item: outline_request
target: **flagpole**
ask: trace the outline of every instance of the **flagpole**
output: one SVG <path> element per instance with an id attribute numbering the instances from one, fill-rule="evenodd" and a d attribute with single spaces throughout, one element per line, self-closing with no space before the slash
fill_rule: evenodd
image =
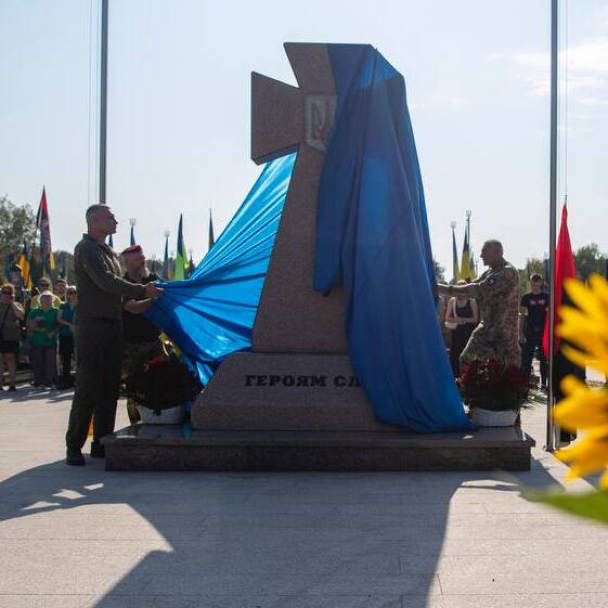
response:
<path id="1" fill-rule="evenodd" d="M 135 235 L 134 232 L 134 228 L 136 224 L 136 218 L 131 218 L 130 217 L 129 222 L 131 228 L 130 233 L 130 244 L 131 246 L 136 245 Z"/>
<path id="2" fill-rule="evenodd" d="M 106 205 L 106 163 L 107 141 L 107 84 L 108 52 L 108 22 L 109 0 L 101 0 L 101 58 L 100 81 L 100 127 L 99 150 L 99 204 Z"/>
<path id="3" fill-rule="evenodd" d="M 554 370 L 555 316 L 555 261 L 556 239 L 557 209 L 557 134 L 558 112 L 558 0 L 551 0 L 551 92 L 550 115 L 550 172 L 549 217 L 550 228 L 549 235 L 549 282 L 550 292 L 549 305 L 548 342 L 549 346 L 548 359 L 548 391 L 545 450 L 551 452 L 555 450 L 556 445 L 555 428 L 553 420 L 554 396 L 555 391 L 553 386 Z"/>
<path id="4" fill-rule="evenodd" d="M 453 270 L 453 275 L 452 284 L 456 284 L 458 281 L 458 266 L 457 251 L 455 241 L 455 234 L 456 222 L 451 220 L 452 240 L 452 250 L 453 248 L 452 255 L 453 258 L 452 263 L 453 267 L 452 272 Z"/>

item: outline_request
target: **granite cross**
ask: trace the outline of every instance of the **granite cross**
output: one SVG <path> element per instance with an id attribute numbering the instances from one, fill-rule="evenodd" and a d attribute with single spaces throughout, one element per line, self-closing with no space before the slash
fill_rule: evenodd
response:
<path id="1" fill-rule="evenodd" d="M 295 151 L 298 153 L 259 306 L 253 333 L 253 352 L 295 352 L 346 353 L 344 318 L 344 294 L 340 288 L 327 297 L 319 294 L 312 289 L 316 223 L 317 197 L 325 150 L 335 118 L 336 96 L 334 79 L 326 44 L 285 43 L 285 50 L 300 87 L 294 87 L 256 73 L 252 73 L 252 127 L 251 156 L 255 163 L 260 164 Z"/>

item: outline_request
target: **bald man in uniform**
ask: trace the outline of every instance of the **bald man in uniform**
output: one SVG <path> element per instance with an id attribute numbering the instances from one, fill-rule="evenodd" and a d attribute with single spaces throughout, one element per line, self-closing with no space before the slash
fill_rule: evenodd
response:
<path id="1" fill-rule="evenodd" d="M 93 415 L 94 439 L 91 445 L 91 457 L 102 458 L 106 454 L 100 439 L 114 431 L 123 350 L 123 298 L 158 298 L 164 291 L 151 282 L 146 284 L 129 282 L 121 277 L 121 268 L 116 254 L 105 242 L 107 236 L 116 233 L 117 222 L 110 208 L 103 205 L 91 205 L 86 212 L 87 232 L 75 248 L 74 261 L 79 300 L 75 332 L 77 357 L 76 386 L 66 434 L 66 463 L 71 466 L 81 466 L 86 463 L 81 450 L 86 441 L 90 422 Z"/>
<path id="2" fill-rule="evenodd" d="M 519 295 L 519 275 L 517 269 L 503 258 L 503 246 L 498 240 L 489 240 L 484 243 L 481 253 L 481 260 L 490 268 L 470 284 L 459 286 L 438 285 L 438 293 L 452 296 L 471 297 L 477 300 L 480 310 L 480 323 L 473 332 L 460 358 L 461 364 L 466 365 L 475 360 L 483 361 L 492 360 L 519 367 L 520 363 L 520 351 L 518 337 Z"/>

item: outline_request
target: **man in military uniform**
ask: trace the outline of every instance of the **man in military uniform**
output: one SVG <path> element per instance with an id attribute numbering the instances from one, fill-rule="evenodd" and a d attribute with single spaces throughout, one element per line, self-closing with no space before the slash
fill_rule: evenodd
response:
<path id="1" fill-rule="evenodd" d="M 520 367 L 520 352 L 518 340 L 519 296 L 519 272 L 503 258 L 503 245 L 497 240 L 489 240 L 482 246 L 481 259 L 489 269 L 468 285 L 456 286 L 438 285 L 438 294 L 476 298 L 480 309 L 480 323 L 473 332 L 460 358 L 461 362 L 466 365 L 474 360 L 486 361 L 493 360 Z"/>
<path id="2" fill-rule="evenodd" d="M 154 283 L 136 284 L 121 278 L 121 268 L 116 254 L 105 242 L 107 236 L 116 232 L 117 222 L 109 207 L 102 205 L 92 205 L 86 213 L 88 231 L 75 248 L 74 262 L 79 301 L 75 328 L 77 358 L 76 385 L 66 436 L 66 461 L 68 465 L 84 465 L 85 461 L 81 451 L 87 437 L 90 422 L 93 415 L 94 439 L 91 448 L 91 457 L 104 457 L 104 449 L 100 442 L 102 437 L 113 432 L 119 391 L 123 344 L 123 298 L 157 298 L 163 293 Z"/>

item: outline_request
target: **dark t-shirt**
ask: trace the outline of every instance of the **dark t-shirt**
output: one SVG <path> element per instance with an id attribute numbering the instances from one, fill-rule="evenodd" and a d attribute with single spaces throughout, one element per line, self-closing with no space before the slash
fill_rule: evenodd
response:
<path id="1" fill-rule="evenodd" d="M 525 327 L 526 334 L 543 332 L 544 328 L 546 315 L 549 303 L 549 295 L 543 291 L 538 294 L 528 293 L 521 297 L 521 307 L 526 308 L 528 312 Z"/>
<path id="2" fill-rule="evenodd" d="M 133 314 L 123 309 L 123 328 L 124 338 L 126 342 L 154 342 L 160 335 L 160 330 L 156 325 L 146 318 L 144 314 Z M 141 280 L 141 284 L 146 284 L 160 279 L 156 274 L 152 273 Z M 125 274 L 124 279 L 132 283 L 136 283 Z M 146 298 L 125 298 L 125 301 L 132 299 L 141 300 Z"/>

